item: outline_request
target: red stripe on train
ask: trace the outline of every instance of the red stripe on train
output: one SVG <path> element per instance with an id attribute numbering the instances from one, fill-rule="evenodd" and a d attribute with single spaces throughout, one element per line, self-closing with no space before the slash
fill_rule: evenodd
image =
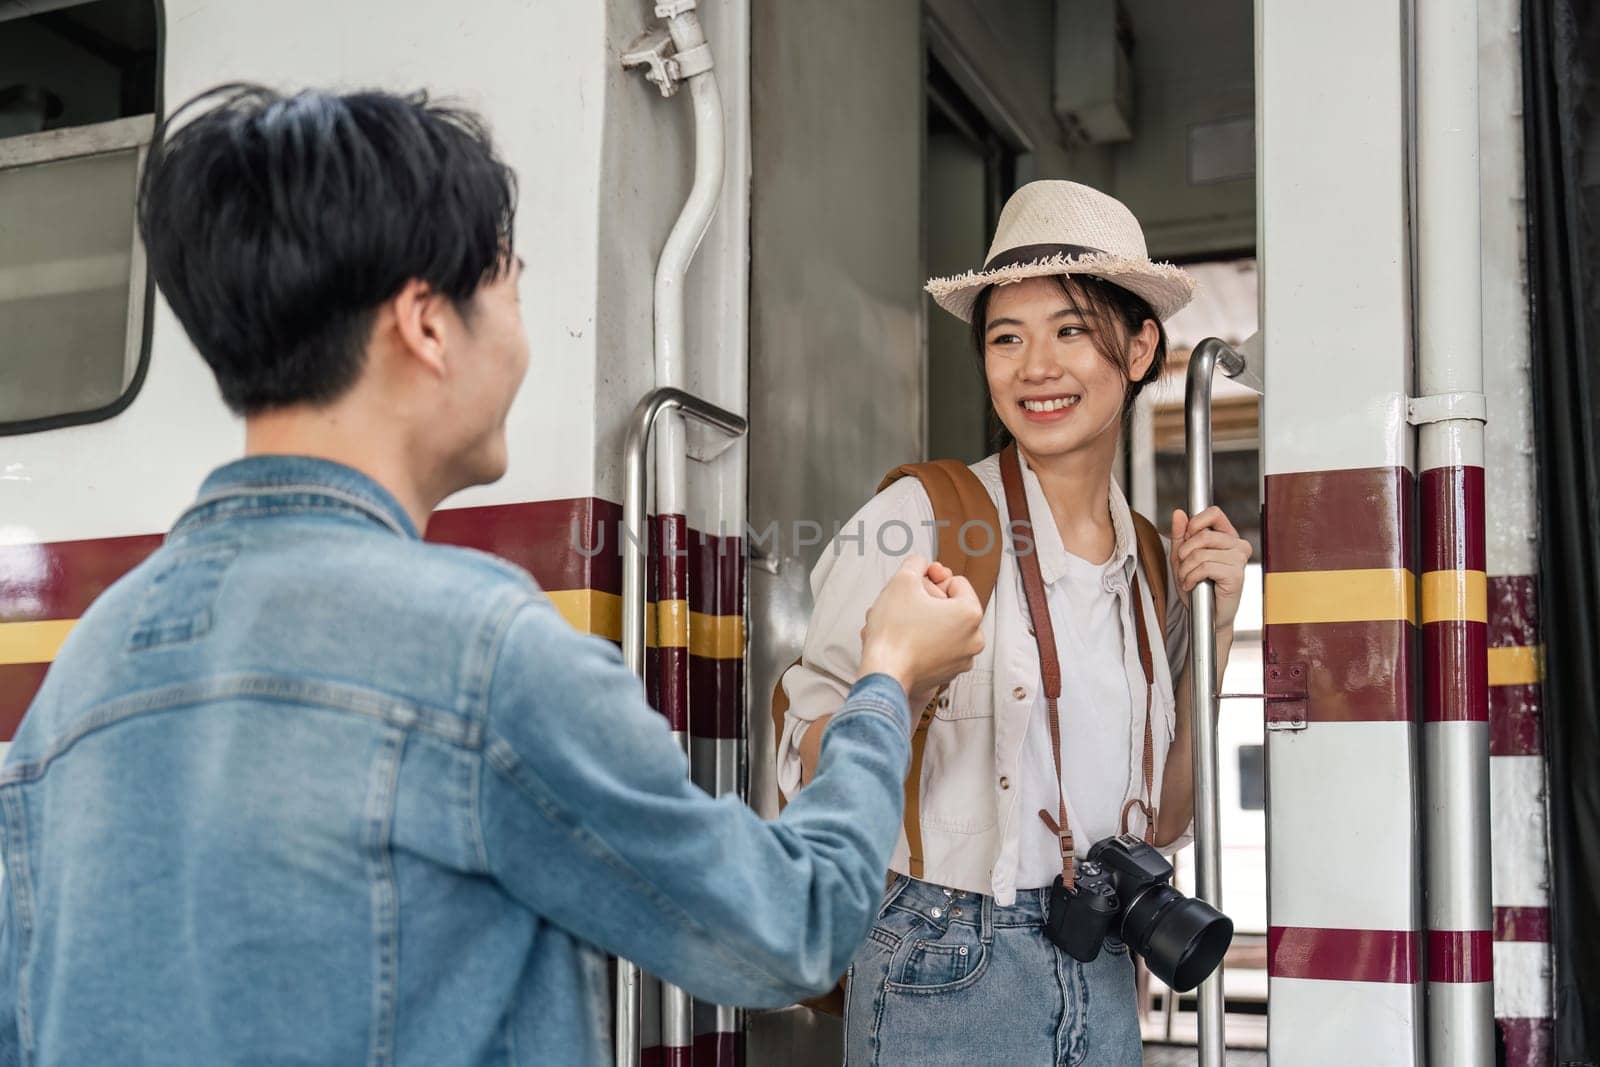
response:
<path id="1" fill-rule="evenodd" d="M 1429 930 L 1428 981 L 1444 983 L 1475 983 L 1488 982 L 1492 980 L 1493 944 L 1490 930 Z"/>
<path id="2" fill-rule="evenodd" d="M 0 665 L 0 740 L 8 741 L 12 739 L 26 711 L 44 680 L 50 664 L 40 663 Z"/>
<path id="3" fill-rule="evenodd" d="M 695 1067 L 742 1067 L 745 1061 L 743 1044 L 738 1033 L 716 1032 L 697 1035 L 694 1041 L 694 1059 Z"/>
<path id="4" fill-rule="evenodd" d="M 1424 676 L 1424 719 L 1429 722 L 1488 722 L 1489 706 L 1487 660 L 1487 626 L 1482 622 L 1453 619 L 1427 623 L 1422 627 Z"/>
<path id="5" fill-rule="evenodd" d="M 1270 977 L 1363 982 L 1414 983 L 1419 977 L 1420 938 L 1416 931 L 1408 931 L 1274 926 L 1270 928 L 1268 940 L 1268 969 Z"/>
<path id="6" fill-rule="evenodd" d="M 1496 1019 L 1504 1040 L 1506 1055 L 1506 1067 L 1548 1067 L 1555 1062 L 1555 1051 L 1552 1019 L 1545 1017 L 1516 1017 Z"/>
<path id="7" fill-rule="evenodd" d="M 1419 477 L 1422 543 L 1420 572 L 1459 570 L 1482 571 L 1486 569 L 1486 536 L 1484 518 L 1484 469 L 1480 466 L 1449 466 L 1424 470 Z"/>
<path id="8" fill-rule="evenodd" d="M 1540 641 L 1537 599 L 1537 579 L 1533 576 L 1488 576 L 1487 581 L 1487 593 L 1490 648 L 1536 646 Z"/>
<path id="9" fill-rule="evenodd" d="M 1493 908 L 1494 918 L 1493 939 L 1498 942 L 1549 942 L 1551 938 L 1550 916 L 1548 907 L 1528 906 L 1515 907 L 1497 906 Z"/>
<path id="10" fill-rule="evenodd" d="M 1542 753 L 1542 732 L 1541 687 L 1537 684 L 1513 684 L 1488 687 L 1488 708 L 1490 728 L 1490 756 L 1536 756 Z"/>
<path id="11" fill-rule="evenodd" d="M 0 546 L 0 623 L 79 618 L 102 592 L 155 551 L 165 539 L 162 533 L 76 541 Z"/>

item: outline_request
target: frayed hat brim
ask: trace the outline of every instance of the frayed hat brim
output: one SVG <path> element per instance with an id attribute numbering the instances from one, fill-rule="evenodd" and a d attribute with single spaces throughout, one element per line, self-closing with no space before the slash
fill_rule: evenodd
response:
<path id="1" fill-rule="evenodd" d="M 971 271 L 961 275 L 930 280 L 925 288 L 938 305 L 966 322 L 970 322 L 978 295 L 986 287 L 1013 283 L 1035 277 L 1061 275 L 1087 275 L 1100 278 L 1129 290 L 1149 303 L 1157 318 L 1164 321 L 1188 304 L 1197 285 L 1191 274 L 1174 265 L 1109 253 L 1094 253 L 1085 255 L 1058 255 L 1027 263 L 1013 264 L 987 271 Z"/>

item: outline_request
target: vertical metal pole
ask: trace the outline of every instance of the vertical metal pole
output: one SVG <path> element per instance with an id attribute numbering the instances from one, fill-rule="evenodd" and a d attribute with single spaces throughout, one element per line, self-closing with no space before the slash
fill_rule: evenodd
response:
<path id="1" fill-rule="evenodd" d="M 1218 788 L 1216 720 L 1218 691 L 1215 631 L 1216 609 L 1212 582 L 1202 581 L 1191 592 L 1191 656 L 1189 671 L 1191 691 L 1196 878 L 1198 897 L 1221 910 L 1220 821 Z M 1194 516 L 1213 504 L 1211 404 L 1213 371 L 1219 365 L 1232 376 L 1244 371 L 1243 359 L 1217 339 L 1207 339 L 1195 348 L 1189 360 L 1186 393 L 1186 443 L 1189 467 L 1188 510 Z M 1221 965 L 1199 987 L 1197 996 L 1199 1065 L 1217 1067 L 1225 1061 L 1223 970 Z"/>
<path id="2" fill-rule="evenodd" d="M 625 478 L 622 530 L 619 535 L 619 548 L 623 555 L 621 651 L 627 668 L 643 681 L 645 669 L 648 551 L 646 462 L 651 431 L 661 406 L 646 396 L 635 411 L 628 430 L 624 456 Z M 619 958 L 617 962 L 614 1048 L 616 1067 L 638 1067 L 640 1052 L 641 971 L 632 962 Z"/>
<path id="3" fill-rule="evenodd" d="M 1427 939 L 1427 1062 L 1438 1067 L 1490 1067 L 1495 1061 L 1493 1016 L 1486 570 L 1484 498 L 1484 418 L 1481 299 L 1478 92 L 1478 4 L 1467 0 L 1415 0 L 1414 46 L 1415 276 L 1418 397 L 1411 403 L 1411 422 L 1419 424 L 1418 455 L 1421 527 L 1420 598 L 1424 671 L 1423 769 Z"/>
<path id="4" fill-rule="evenodd" d="M 636 406 L 628 424 L 624 453 L 625 483 L 623 509 L 623 529 L 619 538 L 623 560 L 621 645 L 625 665 L 642 680 L 645 671 L 648 559 L 648 499 L 647 456 L 652 432 L 659 416 L 668 411 L 679 411 L 731 437 L 743 436 L 748 425 L 745 419 L 676 388 L 660 388 L 645 396 Z M 617 1067 L 637 1067 L 640 1051 L 641 970 L 627 960 L 618 959 L 616 980 L 615 1057 Z M 685 1015 L 688 1022 L 692 1044 L 692 1017 Z"/>

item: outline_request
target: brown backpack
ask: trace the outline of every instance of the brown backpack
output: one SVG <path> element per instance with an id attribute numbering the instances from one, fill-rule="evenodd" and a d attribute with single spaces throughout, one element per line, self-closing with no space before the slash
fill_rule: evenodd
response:
<path id="1" fill-rule="evenodd" d="M 936 530 L 946 534 L 937 538 L 937 561 L 969 582 L 986 611 L 996 583 L 1004 542 L 996 506 L 980 479 L 966 465 L 954 460 L 940 460 L 897 466 L 881 481 L 878 492 L 907 475 L 919 479 L 931 501 Z M 927 734 L 940 697 L 937 693 L 916 719 L 911 739 L 911 762 L 905 786 L 904 829 L 908 845 L 911 877 L 923 877 L 923 851 L 920 827 L 920 787 Z M 1150 521 L 1135 512 L 1133 516 L 1138 544 L 1139 565 L 1149 585 L 1165 645 L 1167 593 L 1165 555 L 1159 533 Z M 807 732 L 801 746 L 804 782 L 815 765 L 829 716 L 820 717 Z M 781 739 L 789 703 L 782 681 L 784 670 L 775 686 L 771 706 L 775 739 Z M 960 536 L 964 523 L 981 522 L 996 536 Z M 968 553 L 965 542 L 979 541 L 982 552 Z"/>

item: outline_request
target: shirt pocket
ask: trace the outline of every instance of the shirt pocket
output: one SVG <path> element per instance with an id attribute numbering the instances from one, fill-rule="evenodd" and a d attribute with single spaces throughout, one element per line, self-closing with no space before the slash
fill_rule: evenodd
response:
<path id="1" fill-rule="evenodd" d="M 960 834 L 979 834 L 993 828 L 998 818 L 993 780 L 995 733 L 992 669 L 974 669 L 958 677 L 937 705 L 928 732 L 924 757 L 924 776 L 920 816 L 924 829 Z"/>

